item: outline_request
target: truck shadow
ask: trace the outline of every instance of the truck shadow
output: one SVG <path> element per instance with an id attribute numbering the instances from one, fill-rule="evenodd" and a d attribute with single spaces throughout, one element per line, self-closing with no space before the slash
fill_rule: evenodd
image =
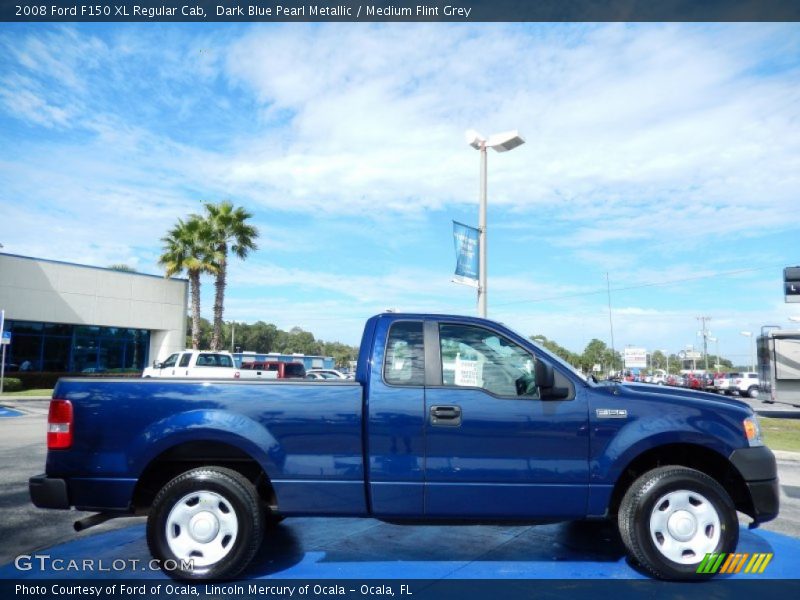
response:
<path id="1" fill-rule="evenodd" d="M 383 522 L 372 519 L 299 519 L 288 519 L 268 533 L 260 550 L 242 577 L 255 578 L 279 574 L 302 562 L 327 563 L 405 562 L 409 563 L 494 561 L 531 563 L 571 561 L 619 562 L 626 554 L 616 528 L 613 523 L 602 521 L 584 521 L 537 525 L 478 525 L 474 524 L 444 525 L 409 525 Z"/>

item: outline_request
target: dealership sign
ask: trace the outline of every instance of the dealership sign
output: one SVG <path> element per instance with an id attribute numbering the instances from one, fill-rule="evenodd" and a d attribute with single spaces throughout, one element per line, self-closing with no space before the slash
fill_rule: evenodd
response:
<path id="1" fill-rule="evenodd" d="M 637 368 L 647 368 L 647 352 L 645 348 L 637 348 L 629 347 L 624 349 L 624 364 L 626 369 Z"/>
<path id="2" fill-rule="evenodd" d="M 790 303 L 800 303 L 800 267 L 786 267 L 784 270 L 784 282 L 785 302 Z"/>

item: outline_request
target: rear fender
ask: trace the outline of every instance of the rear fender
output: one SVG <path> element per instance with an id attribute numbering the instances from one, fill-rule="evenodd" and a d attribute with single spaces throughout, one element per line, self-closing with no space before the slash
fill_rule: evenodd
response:
<path id="1" fill-rule="evenodd" d="M 259 463 L 270 479 L 281 476 L 285 459 L 285 452 L 267 428 L 246 416 L 222 410 L 196 410 L 172 416 L 152 424 L 132 441 L 129 450 L 129 471 L 136 476 L 140 475 L 151 461 L 169 449 L 187 442 L 212 441 L 225 443 L 235 447 L 246 453 Z"/>

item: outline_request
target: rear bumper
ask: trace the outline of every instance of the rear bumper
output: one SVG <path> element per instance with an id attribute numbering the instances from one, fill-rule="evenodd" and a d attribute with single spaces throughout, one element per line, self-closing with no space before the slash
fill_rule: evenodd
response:
<path id="1" fill-rule="evenodd" d="M 753 511 L 751 515 L 756 524 L 772 520 L 778 515 L 780 490 L 775 457 L 771 450 L 765 446 L 734 450 L 729 459 L 742 476 L 749 492 Z"/>
<path id="2" fill-rule="evenodd" d="M 81 511 L 116 512 L 126 512 L 130 510 L 132 494 L 136 483 L 136 479 L 110 478 L 71 478 L 67 479 L 47 477 L 46 473 L 29 478 L 29 494 L 34 505 L 41 508 L 69 509 L 71 505 Z"/>
<path id="3" fill-rule="evenodd" d="M 65 480 L 56 478 L 49 478 L 44 474 L 29 478 L 29 495 L 34 505 L 40 508 L 69 509 L 70 507 L 69 499 Z"/>

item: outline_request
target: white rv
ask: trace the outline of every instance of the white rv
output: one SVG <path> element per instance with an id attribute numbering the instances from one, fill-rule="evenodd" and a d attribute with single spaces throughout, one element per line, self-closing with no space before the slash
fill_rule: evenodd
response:
<path id="1" fill-rule="evenodd" d="M 765 396 L 764 402 L 787 404 L 800 407 L 800 331 L 793 331 L 777 329 L 766 332 L 758 338 L 759 377 L 761 389 Z"/>

